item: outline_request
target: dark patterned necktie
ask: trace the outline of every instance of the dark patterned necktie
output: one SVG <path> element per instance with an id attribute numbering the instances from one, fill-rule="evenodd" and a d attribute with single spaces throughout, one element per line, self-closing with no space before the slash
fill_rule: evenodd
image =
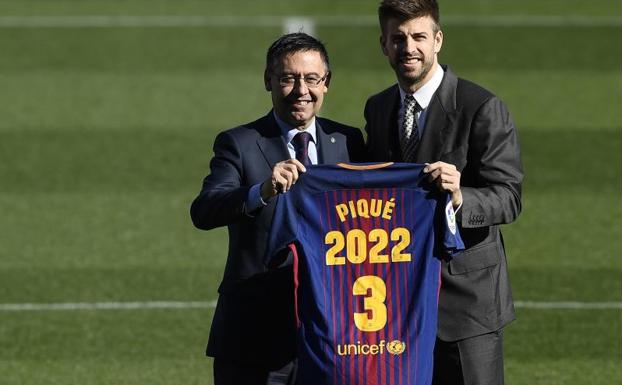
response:
<path id="1" fill-rule="evenodd" d="M 303 131 L 296 134 L 292 140 L 293 145 L 296 153 L 296 159 L 300 161 L 303 165 L 308 166 L 312 164 L 308 154 L 308 146 L 309 142 L 312 138 L 311 134 Z"/>
<path id="2" fill-rule="evenodd" d="M 400 143 L 402 154 L 402 160 L 405 162 L 414 162 L 416 148 L 419 141 L 419 133 L 416 118 L 416 114 L 420 108 L 412 95 L 406 95 L 404 102 L 404 117 L 400 139 Z"/>

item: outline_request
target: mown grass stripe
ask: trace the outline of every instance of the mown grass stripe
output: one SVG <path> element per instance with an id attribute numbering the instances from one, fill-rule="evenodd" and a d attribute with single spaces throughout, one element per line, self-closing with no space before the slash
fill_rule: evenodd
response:
<path id="1" fill-rule="evenodd" d="M 28 303 L 0 304 L 0 311 L 59 311 L 82 310 L 128 310 L 151 309 L 181 309 L 198 308 L 211 309 L 216 307 L 216 301 L 142 301 L 140 302 L 99 302 L 89 303 L 85 302 L 75 303 Z"/>
<path id="2" fill-rule="evenodd" d="M 0 28 L 92 28 L 125 27 L 129 28 L 144 27 L 169 27 L 173 28 L 184 27 L 278 27 L 284 25 L 285 21 L 295 16 L 145 16 L 117 15 L 113 16 L 91 15 L 79 16 L 6 16 L 0 17 Z M 552 27 L 622 27 L 622 17 L 600 17 L 557 15 L 495 15 L 483 16 L 461 15 L 449 15 L 443 17 L 442 24 L 448 26 L 518 27 L 523 26 Z M 377 26 L 377 17 L 372 15 L 366 16 L 339 16 L 324 15 L 320 16 L 305 17 L 317 25 L 330 27 L 341 26 L 347 27 L 366 26 Z"/>
<path id="3" fill-rule="evenodd" d="M 217 301 L 213 301 L 152 301 L 130 302 L 96 302 L 90 303 L 86 302 L 72 303 L 28 303 L 0 304 L 0 311 L 61 311 L 84 310 L 129 310 L 152 309 L 214 309 Z M 568 301 L 551 301 L 547 302 L 531 301 L 515 301 L 515 307 L 520 308 L 550 310 L 607 310 L 622 309 L 622 302 L 590 302 Z"/>

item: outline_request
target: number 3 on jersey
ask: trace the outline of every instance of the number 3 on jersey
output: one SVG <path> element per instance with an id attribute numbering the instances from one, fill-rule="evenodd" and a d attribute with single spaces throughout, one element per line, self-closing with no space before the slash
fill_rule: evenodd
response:
<path id="1" fill-rule="evenodd" d="M 365 312 L 358 313 L 354 312 L 354 323 L 359 330 L 366 332 L 375 332 L 385 327 L 387 320 L 387 308 L 385 304 L 386 294 L 386 286 L 383 280 L 376 276 L 369 275 L 360 277 L 353 283 L 353 295 L 365 295 L 363 305 Z M 371 318 L 369 315 L 368 310 L 371 310 Z M 371 295 L 367 296 L 369 290 Z"/>

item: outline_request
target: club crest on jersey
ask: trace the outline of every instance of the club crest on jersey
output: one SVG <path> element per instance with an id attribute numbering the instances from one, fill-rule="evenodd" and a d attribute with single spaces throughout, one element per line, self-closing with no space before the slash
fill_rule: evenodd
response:
<path id="1" fill-rule="evenodd" d="M 448 202 L 445 209 L 446 217 L 446 221 L 449 229 L 452 234 L 455 235 L 456 233 L 456 224 L 455 213 L 453 208 L 452 201 Z"/>
<path id="2" fill-rule="evenodd" d="M 392 354 L 394 355 L 398 355 L 402 354 L 405 350 L 406 346 L 405 342 L 398 340 L 392 340 L 394 341 L 390 341 L 387 345 L 387 351 Z"/>

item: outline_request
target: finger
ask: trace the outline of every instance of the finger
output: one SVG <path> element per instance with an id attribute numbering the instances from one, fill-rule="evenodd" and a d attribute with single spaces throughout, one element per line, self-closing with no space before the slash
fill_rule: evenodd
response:
<path id="1" fill-rule="evenodd" d="M 306 169 L 304 165 L 298 160 L 294 158 L 287 160 L 288 163 L 295 165 L 296 168 L 301 172 L 306 172 Z"/>
<path id="2" fill-rule="evenodd" d="M 441 178 L 443 181 L 443 183 L 451 183 L 457 185 L 461 184 L 460 183 L 460 178 L 461 174 L 458 171 L 454 170 L 449 170 L 449 171 L 442 174 L 441 173 Z"/>
<path id="3" fill-rule="evenodd" d="M 441 189 L 444 191 L 452 192 L 452 193 L 458 190 L 459 188 L 459 186 L 454 183 L 447 182 L 443 182 L 442 184 L 441 182 Z"/>
<path id="4" fill-rule="evenodd" d="M 443 162 L 437 162 L 440 164 L 440 168 L 444 169 L 445 170 L 456 170 L 456 166 L 453 164 L 451 164 Z"/>
<path id="5" fill-rule="evenodd" d="M 285 187 L 287 187 L 288 190 L 291 185 L 292 177 L 292 173 L 289 167 L 285 166 L 279 170 L 279 175 L 280 179 Z"/>
<path id="6" fill-rule="evenodd" d="M 273 179 L 278 187 L 277 191 L 281 193 L 287 192 L 291 187 L 297 180 L 299 176 L 299 166 L 303 165 L 298 161 L 293 159 L 289 159 L 289 160 L 277 163 L 273 170 Z"/>
<path id="7" fill-rule="evenodd" d="M 291 188 L 292 185 L 295 184 L 298 178 L 298 170 L 295 165 L 291 164 L 290 164 L 285 167 L 283 171 L 283 175 L 288 181 L 288 188 Z"/>
<path id="8" fill-rule="evenodd" d="M 437 167 L 436 163 L 426 163 L 426 165 L 423 170 L 424 173 L 429 173 L 435 170 Z"/>
<path id="9" fill-rule="evenodd" d="M 432 182 L 438 179 L 442 174 L 441 170 L 437 169 L 434 170 L 429 173 L 428 181 Z"/>
<path id="10" fill-rule="evenodd" d="M 280 172 L 279 176 L 282 183 L 283 189 L 282 193 L 287 191 L 291 188 L 292 182 L 292 175 L 290 171 L 284 168 Z"/>
<path id="11" fill-rule="evenodd" d="M 425 173 L 429 173 L 441 168 L 444 163 L 439 161 L 431 163 L 426 163 L 426 167 L 424 167 L 424 171 Z"/>
<path id="12" fill-rule="evenodd" d="M 292 179 L 292 184 L 295 184 L 299 177 L 299 172 L 298 168 L 294 167 L 290 170 L 290 171 Z"/>
<path id="13" fill-rule="evenodd" d="M 278 175 L 275 179 L 274 177 L 274 183 L 275 189 L 277 193 L 285 193 L 286 191 L 286 180 L 285 180 L 279 176 Z"/>
<path id="14" fill-rule="evenodd" d="M 453 175 L 445 177 L 441 177 L 441 181 L 443 188 L 448 190 L 452 192 L 456 191 L 460 189 L 460 179 L 459 175 Z"/>
<path id="15" fill-rule="evenodd" d="M 423 171 L 426 173 L 429 173 L 434 171 L 438 169 L 445 170 L 455 170 L 457 169 L 455 165 L 447 163 L 440 161 L 436 161 L 438 162 L 430 163 L 426 163 L 426 166 Z"/>

